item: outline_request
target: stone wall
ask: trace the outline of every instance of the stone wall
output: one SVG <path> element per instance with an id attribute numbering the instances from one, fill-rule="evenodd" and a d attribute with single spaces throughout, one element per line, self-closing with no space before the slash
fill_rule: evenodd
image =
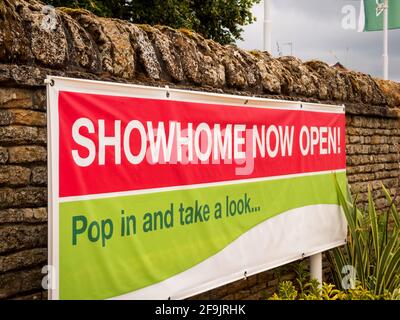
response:
<path id="1" fill-rule="evenodd" d="M 0 299 L 11 297 L 21 294 L 25 296 L 35 292 L 37 297 L 41 297 L 40 288 L 42 276 L 41 269 L 47 262 L 47 205 L 46 132 L 46 112 L 44 89 L 0 88 Z"/>
<path id="2" fill-rule="evenodd" d="M 357 196 L 358 204 L 366 204 L 368 200 L 368 185 L 370 185 L 377 207 L 381 210 L 388 208 L 388 204 L 383 193 L 381 185 L 384 184 L 386 188 L 390 190 L 393 196 L 399 188 L 400 145 L 400 132 L 399 119 L 396 118 L 390 119 L 382 117 L 368 117 L 356 115 L 347 115 L 346 120 L 346 133 L 347 171 L 348 179 L 352 193 Z"/>
<path id="3" fill-rule="evenodd" d="M 380 210 L 388 207 L 379 187 L 382 181 L 394 195 L 398 191 L 400 124 L 399 126 L 400 85 L 389 81 L 382 81 L 361 73 L 333 67 L 318 61 L 303 62 L 293 57 L 272 58 L 267 52 L 241 50 L 234 46 L 222 46 L 186 30 L 175 30 L 160 26 L 134 25 L 124 21 L 98 18 L 85 11 L 69 10 L 57 10 L 51 29 L 45 25 L 47 9 L 37 1 L 0 0 L 0 298 L 45 298 L 46 294 L 41 288 L 41 269 L 47 262 L 47 234 L 46 103 L 44 79 L 48 74 L 62 76 L 163 86 L 273 98 L 346 105 L 348 177 L 353 194 L 359 193 L 359 204 L 365 203 L 369 183 Z M 247 278 L 196 297 L 206 299 L 257 299 L 272 291 L 278 282 L 277 274 L 283 272 L 281 268 Z M 294 278 L 294 273 L 286 268 L 281 279 Z"/>

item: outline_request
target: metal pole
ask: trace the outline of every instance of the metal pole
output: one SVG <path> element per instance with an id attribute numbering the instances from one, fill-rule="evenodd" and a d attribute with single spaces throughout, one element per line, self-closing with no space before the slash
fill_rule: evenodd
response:
<path id="1" fill-rule="evenodd" d="M 384 0 L 383 15 L 383 67 L 383 76 L 384 80 L 388 80 L 389 78 L 389 67 L 388 46 L 388 13 L 389 5 L 388 0 Z"/>
<path id="2" fill-rule="evenodd" d="M 272 28 L 271 11 L 271 0 L 264 0 L 264 22 L 263 26 L 264 38 L 263 47 L 264 51 L 269 51 L 267 52 L 272 53 L 272 33 L 271 26 Z"/>
<path id="3" fill-rule="evenodd" d="M 310 273 L 311 279 L 315 278 L 320 284 L 321 286 L 322 284 L 322 253 L 318 253 L 309 257 L 310 267 Z"/>

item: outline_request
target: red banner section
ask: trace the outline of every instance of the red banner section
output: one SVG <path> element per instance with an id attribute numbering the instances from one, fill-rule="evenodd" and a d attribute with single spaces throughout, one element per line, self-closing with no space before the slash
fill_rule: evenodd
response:
<path id="1" fill-rule="evenodd" d="M 345 114 L 296 110 L 287 110 L 264 108 L 229 106 L 198 103 L 64 92 L 59 92 L 59 150 L 60 176 L 59 197 L 65 197 L 166 187 L 287 175 L 293 174 L 345 169 Z"/>

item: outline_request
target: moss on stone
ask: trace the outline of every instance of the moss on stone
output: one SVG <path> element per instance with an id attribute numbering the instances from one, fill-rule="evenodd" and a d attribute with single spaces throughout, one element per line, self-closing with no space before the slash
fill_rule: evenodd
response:
<path id="1" fill-rule="evenodd" d="M 151 26 L 147 24 L 136 24 L 136 26 L 140 28 L 143 31 L 147 33 L 151 33 L 154 32 L 154 28 Z"/>
<path id="2" fill-rule="evenodd" d="M 196 33 L 189 29 L 185 28 L 181 28 L 177 30 L 179 31 L 183 34 L 189 38 L 193 40 L 202 40 L 204 39 L 200 34 Z"/>
<path id="3" fill-rule="evenodd" d="M 7 11 L 6 8 L 4 1 L 5 0 L 0 0 L 0 17 L 5 17 Z"/>
<path id="4" fill-rule="evenodd" d="M 85 9 L 77 8 L 59 7 L 57 9 L 73 17 L 77 16 L 78 15 L 93 15 L 91 12 Z"/>

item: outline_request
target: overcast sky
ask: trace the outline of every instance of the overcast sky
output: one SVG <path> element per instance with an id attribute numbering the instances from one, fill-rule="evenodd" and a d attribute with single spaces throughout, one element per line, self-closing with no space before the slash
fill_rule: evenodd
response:
<path id="1" fill-rule="evenodd" d="M 339 61 L 348 68 L 382 77 L 382 58 L 383 36 L 382 32 L 364 32 L 360 33 L 355 30 L 345 30 L 342 26 L 343 17 L 342 8 L 346 5 L 353 5 L 356 11 L 357 21 L 360 10 L 360 0 L 272 0 L 272 10 L 273 30 L 272 35 L 273 55 L 278 57 L 277 41 L 283 55 L 290 55 L 291 51 L 289 42 L 293 42 L 293 55 L 305 61 L 312 59 L 318 59 L 331 64 Z M 262 49 L 263 43 L 263 0 L 252 8 L 257 20 L 253 25 L 246 26 L 243 35 L 244 41 L 237 41 L 238 46 L 247 49 Z M 389 30 L 389 79 L 400 82 L 400 30 Z"/>

